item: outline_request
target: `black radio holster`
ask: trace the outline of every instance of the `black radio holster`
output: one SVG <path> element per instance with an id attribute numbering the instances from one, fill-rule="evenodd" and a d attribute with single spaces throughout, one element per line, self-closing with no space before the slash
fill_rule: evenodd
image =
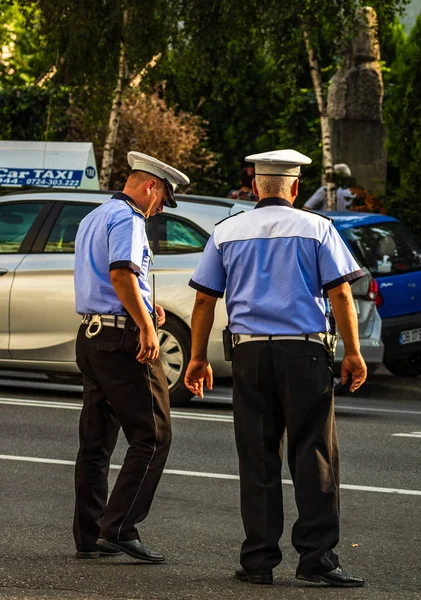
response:
<path id="1" fill-rule="evenodd" d="M 128 315 L 125 322 L 122 336 L 120 342 L 120 349 L 124 352 L 128 354 L 133 355 L 137 353 L 140 344 L 139 339 L 139 328 L 131 317 L 132 316 Z"/>
<path id="2" fill-rule="evenodd" d="M 224 357 L 226 361 L 232 361 L 233 353 L 232 334 L 228 326 L 224 328 L 223 333 L 223 341 L 224 353 Z"/>

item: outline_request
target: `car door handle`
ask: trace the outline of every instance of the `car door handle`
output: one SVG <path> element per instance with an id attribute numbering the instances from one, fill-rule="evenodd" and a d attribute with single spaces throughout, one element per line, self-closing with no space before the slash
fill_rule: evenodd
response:
<path id="1" fill-rule="evenodd" d="M 0 268 L 0 276 L 4 275 L 8 273 L 8 269 Z"/>

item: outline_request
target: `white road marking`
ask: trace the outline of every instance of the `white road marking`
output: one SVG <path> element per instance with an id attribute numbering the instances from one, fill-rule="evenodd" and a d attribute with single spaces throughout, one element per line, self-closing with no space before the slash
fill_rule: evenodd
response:
<path id="1" fill-rule="evenodd" d="M 44 408 L 55 408 L 69 410 L 81 410 L 82 406 L 82 402 L 66 402 L 48 401 L 24 399 L 6 398 L 0 398 L 0 404 Z M 198 412 L 197 413 L 191 412 L 177 411 L 173 410 L 170 415 L 174 418 L 177 418 L 195 420 L 233 423 L 233 417 L 230 415 L 217 414 Z"/>
<path id="2" fill-rule="evenodd" d="M 349 490 L 393 494 L 421 496 L 421 490 L 412 490 L 396 488 L 391 488 L 366 486 L 347 484 L 341 484 L 339 488 Z M 236 480 L 240 480 L 238 475 L 202 472 L 168 469 L 164 469 L 164 474 L 215 479 Z M 75 461 L 62 460 L 45 458 L 8 455 L 0 455 L 0 460 L 6 460 L 22 462 L 29 462 L 46 464 L 75 465 Z M 110 464 L 111 469 L 119 470 L 121 465 Z M 291 485 L 294 483 L 290 480 L 282 480 L 283 484 Z"/>
<path id="3" fill-rule="evenodd" d="M 82 401 L 73 401 L 65 402 L 37 400 L 0 397 L 0 404 L 45 408 L 58 408 L 72 410 L 80 410 L 82 406 Z M 207 421 L 233 422 L 233 419 L 231 415 L 212 413 L 203 413 L 198 407 L 197 412 L 178 411 L 176 410 L 171 411 L 172 417 Z M 343 410 L 347 410 L 353 412 L 360 412 L 411 415 L 421 415 L 421 411 L 412 410 L 392 409 L 369 407 L 364 407 L 336 404 L 336 409 Z"/>
<path id="4" fill-rule="evenodd" d="M 24 399 L 4 398 L 0 398 L 0 404 L 12 405 L 33 407 L 52 408 L 58 408 L 70 410 L 81 410 L 82 406 L 82 402 L 63 402 L 35 400 Z"/>
<path id="5" fill-rule="evenodd" d="M 416 438 L 421 439 L 421 432 L 413 432 L 411 433 L 396 433 L 391 435 L 394 436 L 399 437 L 403 437 Z"/>
<path id="6" fill-rule="evenodd" d="M 352 411 L 371 412 L 389 413 L 394 414 L 404 414 L 417 415 L 421 415 L 421 411 L 402 410 L 394 409 L 373 408 L 369 407 L 365 407 L 349 406 L 345 405 L 335 404 L 335 408 L 343 409 Z"/>
<path id="7" fill-rule="evenodd" d="M 27 457 L 11 455 L 0 455 L 0 460 L 6 460 L 27 462 L 51 464 L 70 465 L 75 465 L 75 461 L 64 460 L 56 459 L 51 459 L 35 457 Z M 110 468 L 116 468 L 115 465 Z"/>

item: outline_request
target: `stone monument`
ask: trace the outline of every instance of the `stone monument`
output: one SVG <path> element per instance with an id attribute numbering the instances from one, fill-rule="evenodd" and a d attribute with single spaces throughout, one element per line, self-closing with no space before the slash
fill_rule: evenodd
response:
<path id="1" fill-rule="evenodd" d="M 386 171 L 385 132 L 382 114 L 383 84 L 380 66 L 380 49 L 376 33 L 377 27 L 377 15 L 371 7 L 365 7 L 360 16 L 359 34 L 347 44 L 342 65 L 331 80 L 328 96 L 328 114 L 330 126 L 333 163 L 347 163 L 357 186 L 381 195 L 385 193 L 386 179 Z"/>

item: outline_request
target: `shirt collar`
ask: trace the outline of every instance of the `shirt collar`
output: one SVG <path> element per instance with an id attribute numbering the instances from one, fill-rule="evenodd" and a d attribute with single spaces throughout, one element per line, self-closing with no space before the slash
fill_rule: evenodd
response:
<path id="1" fill-rule="evenodd" d="M 255 209 L 262 208 L 269 206 L 283 206 L 292 208 L 293 207 L 291 203 L 285 199 L 278 197 L 269 197 L 261 200 L 256 204 Z"/>
<path id="2" fill-rule="evenodd" d="M 142 210 L 138 207 L 133 199 L 128 195 L 122 192 L 116 192 L 112 197 L 111 199 L 116 199 L 125 201 L 136 213 L 140 214 L 144 217 L 145 216 Z"/>

